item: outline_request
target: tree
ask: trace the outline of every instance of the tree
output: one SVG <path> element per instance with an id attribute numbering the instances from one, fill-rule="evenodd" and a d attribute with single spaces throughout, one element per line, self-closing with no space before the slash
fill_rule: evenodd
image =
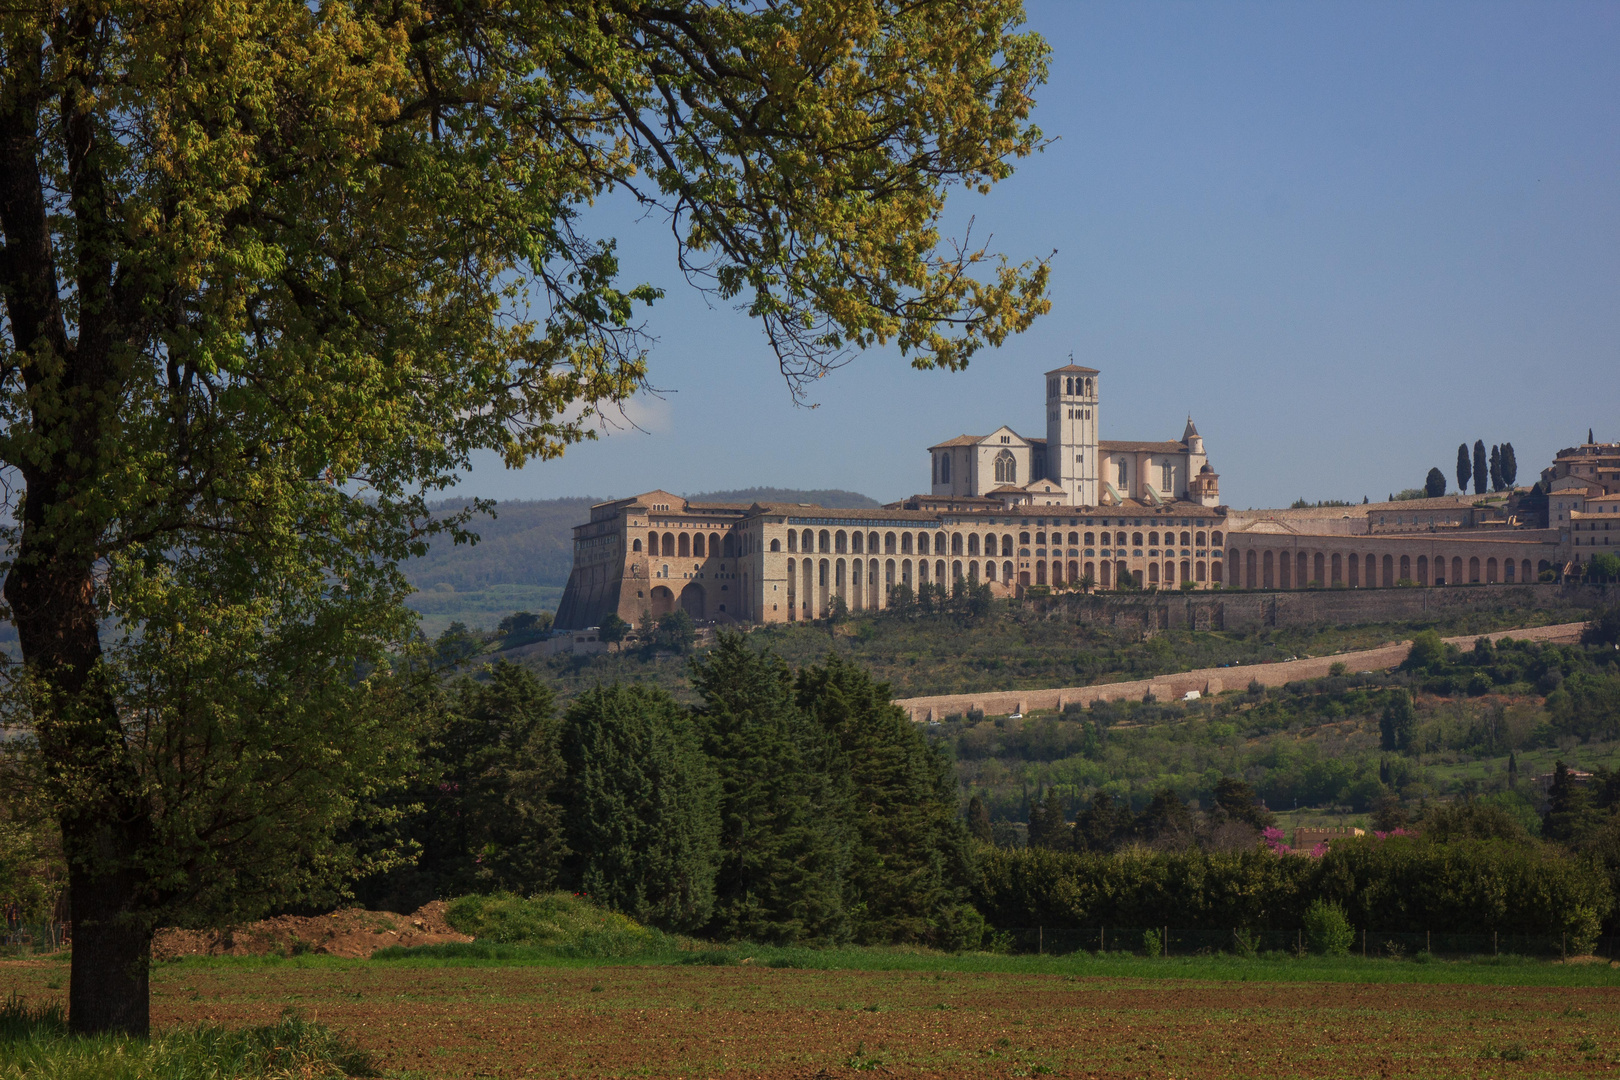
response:
<path id="1" fill-rule="evenodd" d="M 1584 567 L 1586 579 L 1590 581 L 1604 583 L 1620 581 L 1620 555 L 1605 551 L 1592 555 Z"/>
<path id="2" fill-rule="evenodd" d="M 1242 822 L 1260 831 L 1268 827 L 1274 822 L 1273 814 L 1260 803 L 1258 794 L 1252 786 L 1243 780 L 1232 777 L 1223 777 L 1216 782 L 1213 793 L 1215 815 L 1221 819 Z"/>
<path id="3" fill-rule="evenodd" d="M 553 694 L 527 669 L 503 660 L 486 671 L 483 682 L 464 674 L 446 689 L 430 683 L 422 689 L 422 712 L 428 718 L 417 754 L 417 769 L 410 786 L 382 802 L 389 812 L 374 827 L 357 831 L 353 838 L 364 852 L 385 853 L 395 846 L 416 851 L 415 859 L 366 877 L 356 889 L 363 901 L 407 911 L 435 899 L 464 893 L 503 890 L 528 893 L 553 887 L 566 847 L 554 792 L 563 775 Z"/>
<path id="4" fill-rule="evenodd" d="M 1415 729 L 1416 715 L 1410 694 L 1403 689 L 1395 689 L 1386 694 L 1386 703 L 1380 720 L 1381 748 L 1386 751 L 1404 751 L 1410 749 Z"/>
<path id="5" fill-rule="evenodd" d="M 916 611 L 916 599 L 912 589 L 908 584 L 902 582 L 889 587 L 888 602 L 883 610 L 899 617 L 908 617 Z"/>
<path id="6" fill-rule="evenodd" d="M 75 934 L 69 1002 L 74 1031 L 148 1031 L 147 963 L 153 926 L 214 924 L 329 892 L 353 867 L 332 845 L 362 792 L 405 776 L 414 720 L 389 658 L 406 650 L 412 630 L 397 564 L 442 531 L 464 533 L 468 512 L 436 517 L 426 501 L 487 449 L 513 466 L 558 455 L 642 384 L 647 364 L 637 313 L 659 290 L 619 282 L 614 242 L 585 235 L 580 210 L 610 190 L 624 192 L 670 223 L 683 275 L 757 317 L 794 395 L 860 348 L 894 342 L 916 367 L 957 369 L 1046 311 L 1047 263 L 999 264 L 976 243 L 940 244 L 938 230 L 950 186 L 986 190 L 1043 141 L 1028 120 L 1048 52 L 1013 0 L 962 0 L 944 8 L 865 0 L 836 8 L 684 0 L 653 6 L 589 0 L 562 16 L 546 5 L 268 3 L 58 0 L 0 12 L 0 297 L 2 301 L 0 460 L 10 470 L 5 598 L 28 676 L 16 686 L 69 861 Z"/>
<path id="7" fill-rule="evenodd" d="M 978 945 L 971 928 L 982 925 L 966 901 L 973 874 L 968 831 L 958 815 L 954 777 L 948 760 L 933 747 L 893 699 L 889 685 L 874 682 L 865 670 L 831 652 L 822 665 L 803 668 L 796 678 L 797 703 L 833 738 L 840 758 L 835 770 L 846 777 L 853 844 L 847 877 L 846 906 L 851 913 L 854 939 L 868 943 L 921 943 L 947 947 Z"/>
<path id="8" fill-rule="evenodd" d="M 567 866 L 574 885 L 596 902 L 670 931 L 692 931 L 706 924 L 713 912 L 719 826 L 716 781 L 690 716 L 668 693 L 659 688 L 616 684 L 587 691 L 566 709 L 560 749 L 566 765 L 566 833 L 572 854 Z"/>
<path id="9" fill-rule="evenodd" d="M 1476 440 L 1473 451 L 1473 460 L 1472 469 L 1475 495 L 1480 495 L 1486 492 L 1489 479 L 1485 449 L 1482 440 Z"/>
<path id="10" fill-rule="evenodd" d="M 1587 442 L 1587 444 L 1595 444 L 1595 439 L 1593 429 L 1589 428 Z"/>
<path id="11" fill-rule="evenodd" d="M 1106 853 L 1112 851 L 1130 835 L 1132 825 L 1128 806 L 1117 804 L 1111 795 L 1099 790 L 1077 817 L 1073 827 L 1073 841 L 1075 850 Z"/>
<path id="12" fill-rule="evenodd" d="M 1446 481 L 1444 476 L 1436 466 L 1429 470 L 1425 482 L 1425 493 L 1427 497 L 1436 498 L 1444 496 L 1446 489 Z"/>
<path id="13" fill-rule="evenodd" d="M 1504 484 L 1509 488 L 1513 488 L 1516 483 L 1517 471 L 1516 456 L 1511 443 L 1505 441 L 1501 446 L 1501 467 Z"/>
<path id="14" fill-rule="evenodd" d="M 1543 819 L 1542 834 L 1545 839 L 1574 844 L 1582 840 L 1596 823 L 1592 819 L 1590 796 L 1584 784 L 1571 775 L 1567 765 L 1560 760 L 1555 763 L 1554 775 L 1548 790 L 1548 802 Z"/>
<path id="15" fill-rule="evenodd" d="M 1493 445 L 1490 450 L 1489 461 L 1489 471 L 1491 490 L 1497 492 L 1504 490 L 1506 485 L 1503 476 L 1502 468 L 1501 451 L 1499 446 Z"/>
<path id="16" fill-rule="evenodd" d="M 599 636 L 602 641 L 611 644 L 618 644 L 623 642 L 628 636 L 632 629 L 631 624 L 615 613 L 611 612 L 601 620 L 599 628 Z"/>
<path id="17" fill-rule="evenodd" d="M 1456 465 L 1456 474 L 1460 494 L 1466 494 L 1468 489 L 1468 483 L 1472 473 L 1469 454 L 1467 444 L 1459 444 Z"/>
<path id="18" fill-rule="evenodd" d="M 967 827 L 970 834 L 977 842 L 988 844 L 993 842 L 993 828 L 987 807 L 979 796 L 975 795 L 970 800 L 966 811 Z"/>
<path id="19" fill-rule="evenodd" d="M 1187 848 L 1196 840 L 1196 826 L 1190 809 L 1169 787 L 1157 791 L 1149 804 L 1138 817 L 1134 826 L 1136 834 L 1146 841 L 1162 848 Z"/>
<path id="20" fill-rule="evenodd" d="M 696 627 L 689 613 L 683 608 L 677 608 L 658 618 L 647 640 L 647 646 L 654 650 L 665 650 L 681 653 L 689 652 L 696 641 Z"/>
<path id="21" fill-rule="evenodd" d="M 1065 818 L 1063 802 L 1055 789 L 1049 789 L 1045 799 L 1031 808 L 1028 825 L 1028 847 L 1055 850 L 1068 850 L 1072 844 L 1072 832 Z"/>
<path id="22" fill-rule="evenodd" d="M 1582 632 L 1581 643 L 1588 646 L 1620 645 L 1620 605 L 1615 605 L 1597 611 Z"/>
<path id="23" fill-rule="evenodd" d="M 706 751 L 719 780 L 720 856 L 712 931 L 722 937 L 773 943 L 832 943 L 847 940 L 850 930 L 845 891 L 852 842 L 847 786 L 833 776 L 839 753 L 829 733 L 797 704 L 788 666 L 772 652 L 749 650 L 741 634 L 725 632 L 712 650 L 692 662 L 692 682 L 702 699 L 698 717 Z"/>
<path id="24" fill-rule="evenodd" d="M 550 612 L 533 613 L 526 611 L 519 611 L 503 617 L 498 624 L 497 631 L 504 638 L 526 638 L 542 636 L 550 630 L 555 616 Z"/>

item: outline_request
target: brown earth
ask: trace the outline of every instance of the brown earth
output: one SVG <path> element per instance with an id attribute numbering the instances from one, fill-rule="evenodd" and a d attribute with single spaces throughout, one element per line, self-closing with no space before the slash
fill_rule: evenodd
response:
<path id="1" fill-rule="evenodd" d="M 287 956 L 309 953 L 350 958 L 368 958 L 379 949 L 393 945 L 410 946 L 473 941 L 472 937 L 455 931 L 444 919 L 444 902 L 435 900 L 410 915 L 350 908 L 315 917 L 281 916 L 230 929 L 205 931 L 166 929 L 158 931 L 153 946 L 154 960 L 168 960 L 186 956 Z"/>
<path id="2" fill-rule="evenodd" d="M 624 1076 L 788 1080 L 877 1075 L 917 1077 L 1203 1078 L 1237 1080 L 1277 1077 L 1580 1077 L 1614 1074 L 1620 1049 L 1620 982 L 1613 986 L 1517 986 L 1208 981 L 1043 973 L 817 971 L 748 966 L 444 967 L 303 959 L 261 965 L 159 966 L 153 973 L 153 1021 L 161 1027 L 207 1021 L 231 1025 L 266 1023 L 289 1007 L 343 1031 L 376 1056 L 385 1076 L 403 1080 Z M 27 998 L 61 992 L 61 966 L 37 960 L 31 970 L 0 971 Z"/>

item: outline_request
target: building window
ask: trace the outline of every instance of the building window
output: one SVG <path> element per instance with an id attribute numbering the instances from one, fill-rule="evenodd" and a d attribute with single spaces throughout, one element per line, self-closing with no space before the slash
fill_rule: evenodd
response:
<path id="1" fill-rule="evenodd" d="M 994 462 L 994 473 L 996 482 L 1000 484 L 1015 484 L 1017 480 L 1017 469 L 1015 457 L 1008 450 L 1003 450 L 997 456 Z"/>
<path id="2" fill-rule="evenodd" d="M 1117 463 L 1117 483 L 1123 490 L 1127 481 L 1127 463 L 1123 460 Z"/>
<path id="3" fill-rule="evenodd" d="M 950 483 L 950 457 L 948 453 L 941 455 L 940 462 L 940 483 Z"/>
<path id="4" fill-rule="evenodd" d="M 1173 494 L 1174 490 L 1174 474 L 1173 465 L 1165 462 L 1162 466 L 1162 485 L 1165 494 Z"/>

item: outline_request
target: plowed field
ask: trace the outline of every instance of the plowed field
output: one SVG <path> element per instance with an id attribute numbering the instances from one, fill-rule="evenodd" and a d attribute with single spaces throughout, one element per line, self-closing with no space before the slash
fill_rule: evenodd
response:
<path id="1" fill-rule="evenodd" d="M 865 1071 L 912 1077 L 1289 1077 L 1582 1076 L 1614 1073 L 1620 1044 L 1620 990 L 1601 988 L 1329 983 L 1251 983 L 1089 978 L 1055 975 L 782 970 L 754 966 L 438 967 L 356 961 L 307 966 L 163 965 L 154 972 L 154 1023 L 168 1025 L 206 1020 L 234 1025 L 267 1021 L 289 1006 L 346 1031 L 378 1055 L 390 1076 L 459 1078 L 604 1076 L 805 1078 L 854 1076 Z M 37 998 L 64 974 L 61 965 L 37 961 L 0 965 L 0 984 Z"/>

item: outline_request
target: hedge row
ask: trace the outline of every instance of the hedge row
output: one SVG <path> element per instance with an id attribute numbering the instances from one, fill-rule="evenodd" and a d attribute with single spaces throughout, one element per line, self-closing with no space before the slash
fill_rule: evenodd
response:
<path id="1" fill-rule="evenodd" d="M 981 849 L 977 904 L 993 927 L 1172 926 L 1179 928 L 1293 930 L 1302 927 L 1306 909 L 1317 898 L 1341 904 L 1355 926 L 1377 932 L 1442 932 L 1570 935 L 1577 940 L 1596 937 L 1615 900 L 1607 875 L 1588 861 L 1545 847 L 1497 841 L 1427 842 L 1414 838 L 1337 840 L 1322 858 L 1276 854 L 1264 848 L 1228 853 L 1131 849 L 1112 854 L 1077 853 L 1032 849 Z"/>

